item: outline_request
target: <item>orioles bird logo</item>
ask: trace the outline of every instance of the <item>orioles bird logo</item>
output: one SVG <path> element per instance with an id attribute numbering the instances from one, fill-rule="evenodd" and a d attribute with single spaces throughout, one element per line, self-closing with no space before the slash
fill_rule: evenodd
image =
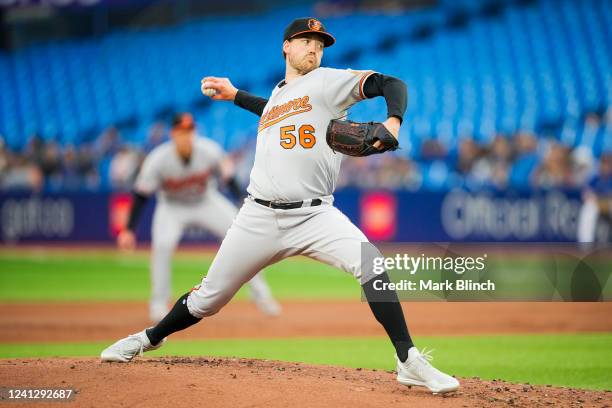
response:
<path id="1" fill-rule="evenodd" d="M 308 21 L 308 25 L 311 30 L 319 31 L 322 29 L 322 25 L 321 22 L 316 19 L 311 19 Z"/>

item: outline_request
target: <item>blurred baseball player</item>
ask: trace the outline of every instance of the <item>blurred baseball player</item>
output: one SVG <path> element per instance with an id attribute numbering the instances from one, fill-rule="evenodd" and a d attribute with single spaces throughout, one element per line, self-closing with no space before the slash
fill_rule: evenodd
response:
<path id="1" fill-rule="evenodd" d="M 605 153 L 600 159 L 599 172 L 590 182 L 588 186 L 583 192 L 583 204 L 580 211 L 578 219 L 578 242 L 582 243 L 609 242 L 612 238 L 612 153 Z"/>
<path id="2" fill-rule="evenodd" d="M 333 196 L 342 158 L 326 142 L 326 130 L 332 120 L 345 118 L 349 107 L 363 99 L 384 95 L 388 111 L 384 125 L 395 143 L 407 102 L 406 86 L 398 79 L 370 71 L 357 71 L 320 68 L 324 47 L 330 46 L 336 41 L 316 18 L 302 18 L 293 21 L 285 30 L 282 50 L 286 66 L 285 79 L 276 86 L 267 100 L 236 89 L 227 78 L 205 77 L 202 83 L 203 92 L 214 89 L 213 100 L 233 100 L 235 104 L 260 116 L 254 165 L 247 190 L 249 194 L 221 245 L 205 279 L 194 289 L 180 298 L 167 316 L 157 325 L 116 342 L 101 353 L 102 361 L 129 361 L 142 352 L 159 348 L 168 335 L 197 323 L 204 317 L 217 313 L 232 297 L 238 289 L 262 268 L 291 256 L 304 255 L 346 271 L 358 278 L 373 314 L 386 331 L 396 351 L 397 379 L 401 384 L 424 386 L 437 394 L 456 390 L 460 385 L 456 379 L 434 368 L 429 362 L 430 354 L 419 352 L 413 345 L 396 292 L 387 290 L 382 302 L 377 287 L 389 280 L 386 272 L 375 276 L 368 254 L 364 260 L 362 248 L 373 248 L 363 233 L 333 205 Z"/>
<path id="3" fill-rule="evenodd" d="M 193 117 L 188 113 L 176 114 L 171 131 L 171 140 L 155 148 L 145 159 L 135 183 L 133 194 L 133 203 L 127 226 L 117 237 L 117 244 L 121 249 L 128 250 L 135 248 L 135 231 L 141 212 L 152 193 L 157 192 L 157 203 L 154 214 L 152 226 L 151 280 L 152 292 L 149 311 L 151 321 L 158 322 L 167 314 L 171 291 L 171 260 L 176 247 L 184 231 L 188 226 L 196 225 L 204 228 L 220 239 L 224 237 L 238 211 L 236 207 L 217 190 L 214 176 L 217 175 L 226 181 L 234 195 L 241 197 L 241 192 L 233 176 L 233 166 L 219 145 L 209 139 L 197 136 Z M 273 298 L 269 288 L 261 275 L 257 273 L 249 282 L 251 298 L 263 313 L 274 316 L 280 314 L 280 306 Z"/>

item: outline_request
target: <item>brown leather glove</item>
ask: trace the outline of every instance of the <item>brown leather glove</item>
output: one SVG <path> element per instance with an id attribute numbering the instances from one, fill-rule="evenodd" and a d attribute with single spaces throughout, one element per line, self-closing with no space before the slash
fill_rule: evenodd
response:
<path id="1" fill-rule="evenodd" d="M 333 151 L 342 153 L 351 156 L 360 157 L 385 152 L 391 150 L 396 150 L 399 146 L 397 139 L 392 135 L 382 123 L 372 122 L 362 123 L 335 119 L 330 121 L 327 129 L 326 138 L 328 144 Z M 381 142 L 379 147 L 373 147 L 377 140 Z"/>

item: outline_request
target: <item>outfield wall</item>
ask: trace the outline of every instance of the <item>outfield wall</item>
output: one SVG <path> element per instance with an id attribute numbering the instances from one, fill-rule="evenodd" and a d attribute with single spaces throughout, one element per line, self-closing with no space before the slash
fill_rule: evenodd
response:
<path id="1" fill-rule="evenodd" d="M 581 205 L 579 193 L 558 190 L 521 193 L 468 192 L 461 190 L 446 192 L 415 192 L 366 191 L 354 189 L 346 189 L 335 193 L 336 205 L 373 240 L 380 241 L 451 242 L 460 241 L 535 242 L 545 241 L 564 242 L 575 242 L 577 217 Z M 0 231 L 3 243 L 56 241 L 75 242 L 100 242 L 111 241 L 126 220 L 130 206 L 130 195 L 125 193 L 71 193 L 57 194 L 3 193 L 0 197 Z M 150 204 L 144 213 L 138 229 L 139 240 L 144 241 L 150 240 L 150 227 L 154 205 Z M 211 236 L 195 228 L 186 233 L 185 241 L 212 241 Z"/>

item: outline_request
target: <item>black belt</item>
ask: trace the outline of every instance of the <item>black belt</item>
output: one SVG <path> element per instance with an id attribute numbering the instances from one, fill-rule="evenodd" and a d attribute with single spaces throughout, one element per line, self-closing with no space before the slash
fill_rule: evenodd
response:
<path id="1" fill-rule="evenodd" d="M 304 201 L 290 202 L 275 202 L 263 200 L 261 199 L 253 198 L 255 202 L 261 205 L 274 209 L 284 209 L 284 210 L 300 208 L 304 205 Z M 318 206 L 322 204 L 322 200 L 317 198 L 311 201 L 310 206 Z"/>

